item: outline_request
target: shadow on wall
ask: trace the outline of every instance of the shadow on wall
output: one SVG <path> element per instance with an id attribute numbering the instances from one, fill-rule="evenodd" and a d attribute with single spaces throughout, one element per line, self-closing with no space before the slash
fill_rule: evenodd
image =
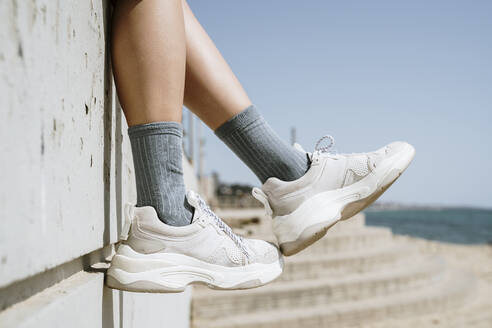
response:
<path id="1" fill-rule="evenodd" d="M 115 169 L 116 175 L 114 180 L 116 193 L 116 213 L 118 234 L 119 236 L 121 223 L 122 191 L 122 137 L 121 133 L 122 123 L 122 114 L 116 97 L 113 93 L 113 80 L 110 53 L 110 34 L 112 7 L 110 1 L 102 0 L 105 38 L 106 43 L 104 67 L 104 113 L 103 117 L 104 131 L 104 139 L 103 143 L 104 157 L 103 173 L 104 189 L 104 227 L 103 240 L 105 245 L 110 244 L 111 204 L 111 189 L 112 145 L 114 136 L 115 158 Z M 114 125 L 113 122 L 113 108 L 117 108 L 114 112 Z"/>
<path id="2" fill-rule="evenodd" d="M 103 172 L 104 190 L 104 227 L 103 240 L 105 245 L 110 244 L 111 213 L 110 209 L 111 203 L 111 169 L 112 153 L 111 148 L 114 135 L 115 155 L 115 188 L 117 228 L 117 235 L 119 236 L 121 231 L 122 209 L 122 136 L 121 132 L 122 126 L 122 113 L 119 104 L 113 102 L 118 102 L 116 95 L 113 95 L 113 79 L 110 52 L 111 23 L 112 7 L 111 1 L 106 0 L 102 0 L 102 4 L 104 20 L 104 30 L 106 42 L 104 70 L 104 91 L 105 95 L 104 108 L 104 158 Z M 115 295 L 118 295 L 118 301 L 119 327 L 123 328 L 123 291 L 114 291 L 103 285 L 102 302 L 102 328 L 115 328 L 115 320 L 114 316 L 115 310 Z M 113 126 L 113 108 L 116 107 L 114 121 Z"/>
<path id="3" fill-rule="evenodd" d="M 124 323 L 123 314 L 123 306 L 124 302 L 123 297 L 123 291 L 114 291 L 108 288 L 109 287 L 104 287 L 103 289 L 102 314 L 102 326 L 100 327 L 107 328 L 117 328 L 115 327 L 123 328 L 123 321 Z M 117 327 L 115 324 L 115 320 L 114 316 L 115 310 L 114 306 L 115 302 L 114 301 L 115 295 L 118 295 L 118 309 L 119 317 L 117 322 L 119 323 Z"/>

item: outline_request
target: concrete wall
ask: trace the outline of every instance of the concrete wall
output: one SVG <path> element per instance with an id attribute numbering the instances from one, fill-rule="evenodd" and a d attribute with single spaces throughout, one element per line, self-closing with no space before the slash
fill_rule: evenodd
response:
<path id="1" fill-rule="evenodd" d="M 103 270 L 96 265 L 110 256 L 122 225 L 122 205 L 128 201 L 135 201 L 132 158 L 126 133 L 126 124 L 116 98 L 108 50 L 108 31 L 110 19 L 110 1 L 100 0 L 66 1 L 60 0 L 0 0 L 0 234 L 0 311 L 0 327 L 58 326 L 103 327 L 153 327 L 188 327 L 190 293 L 170 295 L 142 295 L 112 291 L 103 287 Z"/>

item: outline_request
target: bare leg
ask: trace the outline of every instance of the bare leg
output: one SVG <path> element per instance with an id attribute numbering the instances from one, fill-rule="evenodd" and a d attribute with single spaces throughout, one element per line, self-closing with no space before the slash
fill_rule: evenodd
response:
<path id="1" fill-rule="evenodd" d="M 296 150 L 281 139 L 255 109 L 246 93 L 230 68 L 194 15 L 185 0 L 182 0 L 186 35 L 186 50 L 187 54 L 184 104 L 202 119 L 232 151 L 255 173 L 263 184 L 269 177 L 275 177 L 285 181 L 290 181 L 300 178 L 308 169 L 309 163 L 305 153 Z"/>
<path id="2" fill-rule="evenodd" d="M 251 102 L 238 80 L 214 44 L 193 14 L 185 0 L 183 0 L 183 8 L 186 33 L 186 76 L 184 100 L 184 104 L 205 122 L 213 131 L 223 123 L 251 105 Z"/>
<path id="3" fill-rule="evenodd" d="M 185 33 L 181 0 L 117 0 L 114 7 L 112 33 L 112 58 L 115 78 L 118 94 L 129 126 L 158 121 L 181 121 L 184 86 L 186 55 Z"/>

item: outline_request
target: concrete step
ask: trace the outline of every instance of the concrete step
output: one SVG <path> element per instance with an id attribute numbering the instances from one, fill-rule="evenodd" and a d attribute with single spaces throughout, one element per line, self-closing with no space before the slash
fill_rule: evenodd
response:
<path id="1" fill-rule="evenodd" d="M 265 216 L 264 208 L 240 208 L 238 209 L 215 209 L 214 212 L 232 228 L 243 227 L 247 226 L 253 228 L 253 226 L 259 227 L 263 222 L 267 225 L 271 224 L 271 219 Z M 340 221 L 330 229 L 335 231 L 365 227 L 365 216 L 363 213 L 359 213 L 348 220 Z"/>
<path id="2" fill-rule="evenodd" d="M 391 230 L 387 228 L 371 227 L 362 227 L 364 228 L 352 229 L 348 229 L 336 231 L 329 230 L 325 237 L 324 237 L 309 247 L 294 256 L 297 257 L 305 255 L 322 254 L 327 254 L 337 252 L 342 252 L 380 247 L 384 246 L 391 247 L 391 243 L 393 242 L 393 236 Z"/>
<path id="3" fill-rule="evenodd" d="M 314 254 L 324 254 L 357 250 L 364 249 L 386 245 L 387 247 L 391 247 L 390 243 L 393 243 L 393 236 L 391 230 L 387 228 L 375 227 L 355 227 L 346 229 L 334 230 L 330 229 L 326 235 L 318 241 L 304 250 L 291 257 L 292 258 L 307 255 L 305 256 L 310 256 Z M 249 238 L 251 237 L 277 243 L 275 236 L 271 232 L 267 233 L 250 234 L 242 229 L 234 229 L 234 231 Z"/>
<path id="4" fill-rule="evenodd" d="M 458 308 L 443 309 L 445 311 L 438 311 L 433 313 L 417 315 L 399 318 L 397 317 L 392 318 L 390 317 L 380 321 L 372 323 L 362 323 L 349 327 L 353 328 L 407 328 L 411 327 L 428 328 L 434 328 L 438 327 L 447 328 L 488 328 L 492 327 L 492 298 L 490 297 L 492 290 L 492 286 L 477 279 L 475 288 L 464 300 L 463 305 Z"/>
<path id="5" fill-rule="evenodd" d="M 336 225 L 329 229 L 332 231 L 341 231 L 349 229 L 356 229 L 360 228 L 365 227 L 365 214 L 363 213 L 358 213 L 349 219 L 341 221 L 339 221 Z"/>
<path id="6" fill-rule="evenodd" d="M 259 311 L 274 311 L 282 309 L 289 309 L 308 308 L 318 305 L 330 305 L 341 302 L 353 301 L 415 289 L 431 284 L 439 279 L 444 272 L 445 262 L 437 256 L 418 261 L 409 261 L 406 265 L 402 265 L 380 272 L 374 272 L 363 274 L 354 274 L 342 277 L 327 277 L 318 279 L 276 282 L 260 288 L 242 291 L 223 292 L 200 288 L 194 290 L 192 311 L 194 318 L 207 319 L 220 318 L 226 313 L 244 314 Z"/>
<path id="7" fill-rule="evenodd" d="M 276 240 L 272 230 L 272 222 L 270 218 L 266 217 L 263 208 L 249 208 L 247 209 L 215 209 L 215 213 L 221 218 L 237 233 L 244 236 L 258 238 L 276 243 Z M 339 222 L 330 229 L 331 233 L 364 228 L 365 226 L 365 215 L 360 213 L 351 218 L 351 219 Z"/>
<path id="8" fill-rule="evenodd" d="M 329 277 L 345 276 L 349 274 L 372 272 L 377 271 L 381 271 L 391 266 L 397 266 L 398 264 L 406 261 L 416 253 L 416 248 L 409 245 L 400 243 L 393 244 L 377 246 L 367 249 L 348 251 L 344 252 L 338 251 L 331 253 L 314 256 L 297 256 L 285 258 L 285 264 L 283 274 L 280 276 L 279 281 L 286 281 L 304 279 L 316 279 L 331 276 Z"/>
<path id="9" fill-rule="evenodd" d="M 259 220 L 264 220 L 262 219 L 270 220 L 265 214 L 264 208 L 233 208 L 225 209 L 217 208 L 213 210 L 218 216 L 232 227 L 236 227 L 244 225 L 257 224 Z M 361 228 L 359 227 L 365 226 L 365 216 L 363 213 L 359 213 L 354 216 L 348 220 L 340 221 L 333 229 L 337 230 L 356 227 Z"/>
<path id="10" fill-rule="evenodd" d="M 275 309 L 263 308 L 263 303 L 245 312 L 239 312 L 234 309 L 223 311 L 221 315 L 215 318 L 199 317 L 194 310 L 192 328 L 206 328 L 210 327 L 219 328 L 271 328 L 280 327 L 284 328 L 337 327 L 345 327 L 357 325 L 361 326 L 390 318 L 402 318 L 448 310 L 461 306 L 469 293 L 473 291 L 475 281 L 473 276 L 459 271 L 448 271 L 439 278 L 434 284 L 430 284 L 423 288 L 411 288 L 389 295 L 385 293 L 375 293 L 373 297 L 359 300 L 350 300 L 338 303 L 313 303 L 309 306 L 303 307 L 280 307 Z"/>

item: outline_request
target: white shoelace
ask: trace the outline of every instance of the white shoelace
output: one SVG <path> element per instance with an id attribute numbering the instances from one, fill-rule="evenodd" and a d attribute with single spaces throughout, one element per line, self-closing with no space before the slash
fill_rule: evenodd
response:
<path id="1" fill-rule="evenodd" d="M 315 146 L 315 151 L 326 153 L 330 152 L 335 143 L 335 142 L 334 138 L 330 135 L 325 135 L 318 140 Z M 326 146 L 321 146 L 321 145 L 324 140 L 328 140 L 331 142 Z"/>
<path id="2" fill-rule="evenodd" d="M 209 217 L 213 219 L 215 223 L 222 231 L 228 235 L 231 239 L 241 250 L 245 254 L 248 259 L 250 258 L 250 253 L 249 253 L 242 237 L 234 233 L 230 227 L 215 214 L 201 197 L 197 194 L 198 204 L 203 212 Z"/>
<path id="3" fill-rule="evenodd" d="M 340 154 L 335 150 L 333 148 L 335 144 L 335 138 L 330 135 L 325 135 L 318 140 L 315 146 L 315 149 L 313 155 L 315 154 L 320 156 L 334 158 L 332 159 L 337 159 L 344 156 L 361 155 L 365 155 L 368 161 L 370 159 L 370 155 L 371 153 L 360 154 L 352 153 L 348 153 Z M 326 146 L 321 146 L 321 145 L 325 140 L 329 140 L 330 143 Z"/>
<path id="4" fill-rule="evenodd" d="M 315 145 L 315 150 L 314 148 L 313 156 L 317 156 L 330 157 L 336 159 L 340 157 L 340 156 L 333 148 L 335 144 L 335 138 L 330 135 L 325 135 L 318 140 Z M 329 140 L 329 144 L 325 146 L 322 146 L 322 144 L 325 140 Z"/>

